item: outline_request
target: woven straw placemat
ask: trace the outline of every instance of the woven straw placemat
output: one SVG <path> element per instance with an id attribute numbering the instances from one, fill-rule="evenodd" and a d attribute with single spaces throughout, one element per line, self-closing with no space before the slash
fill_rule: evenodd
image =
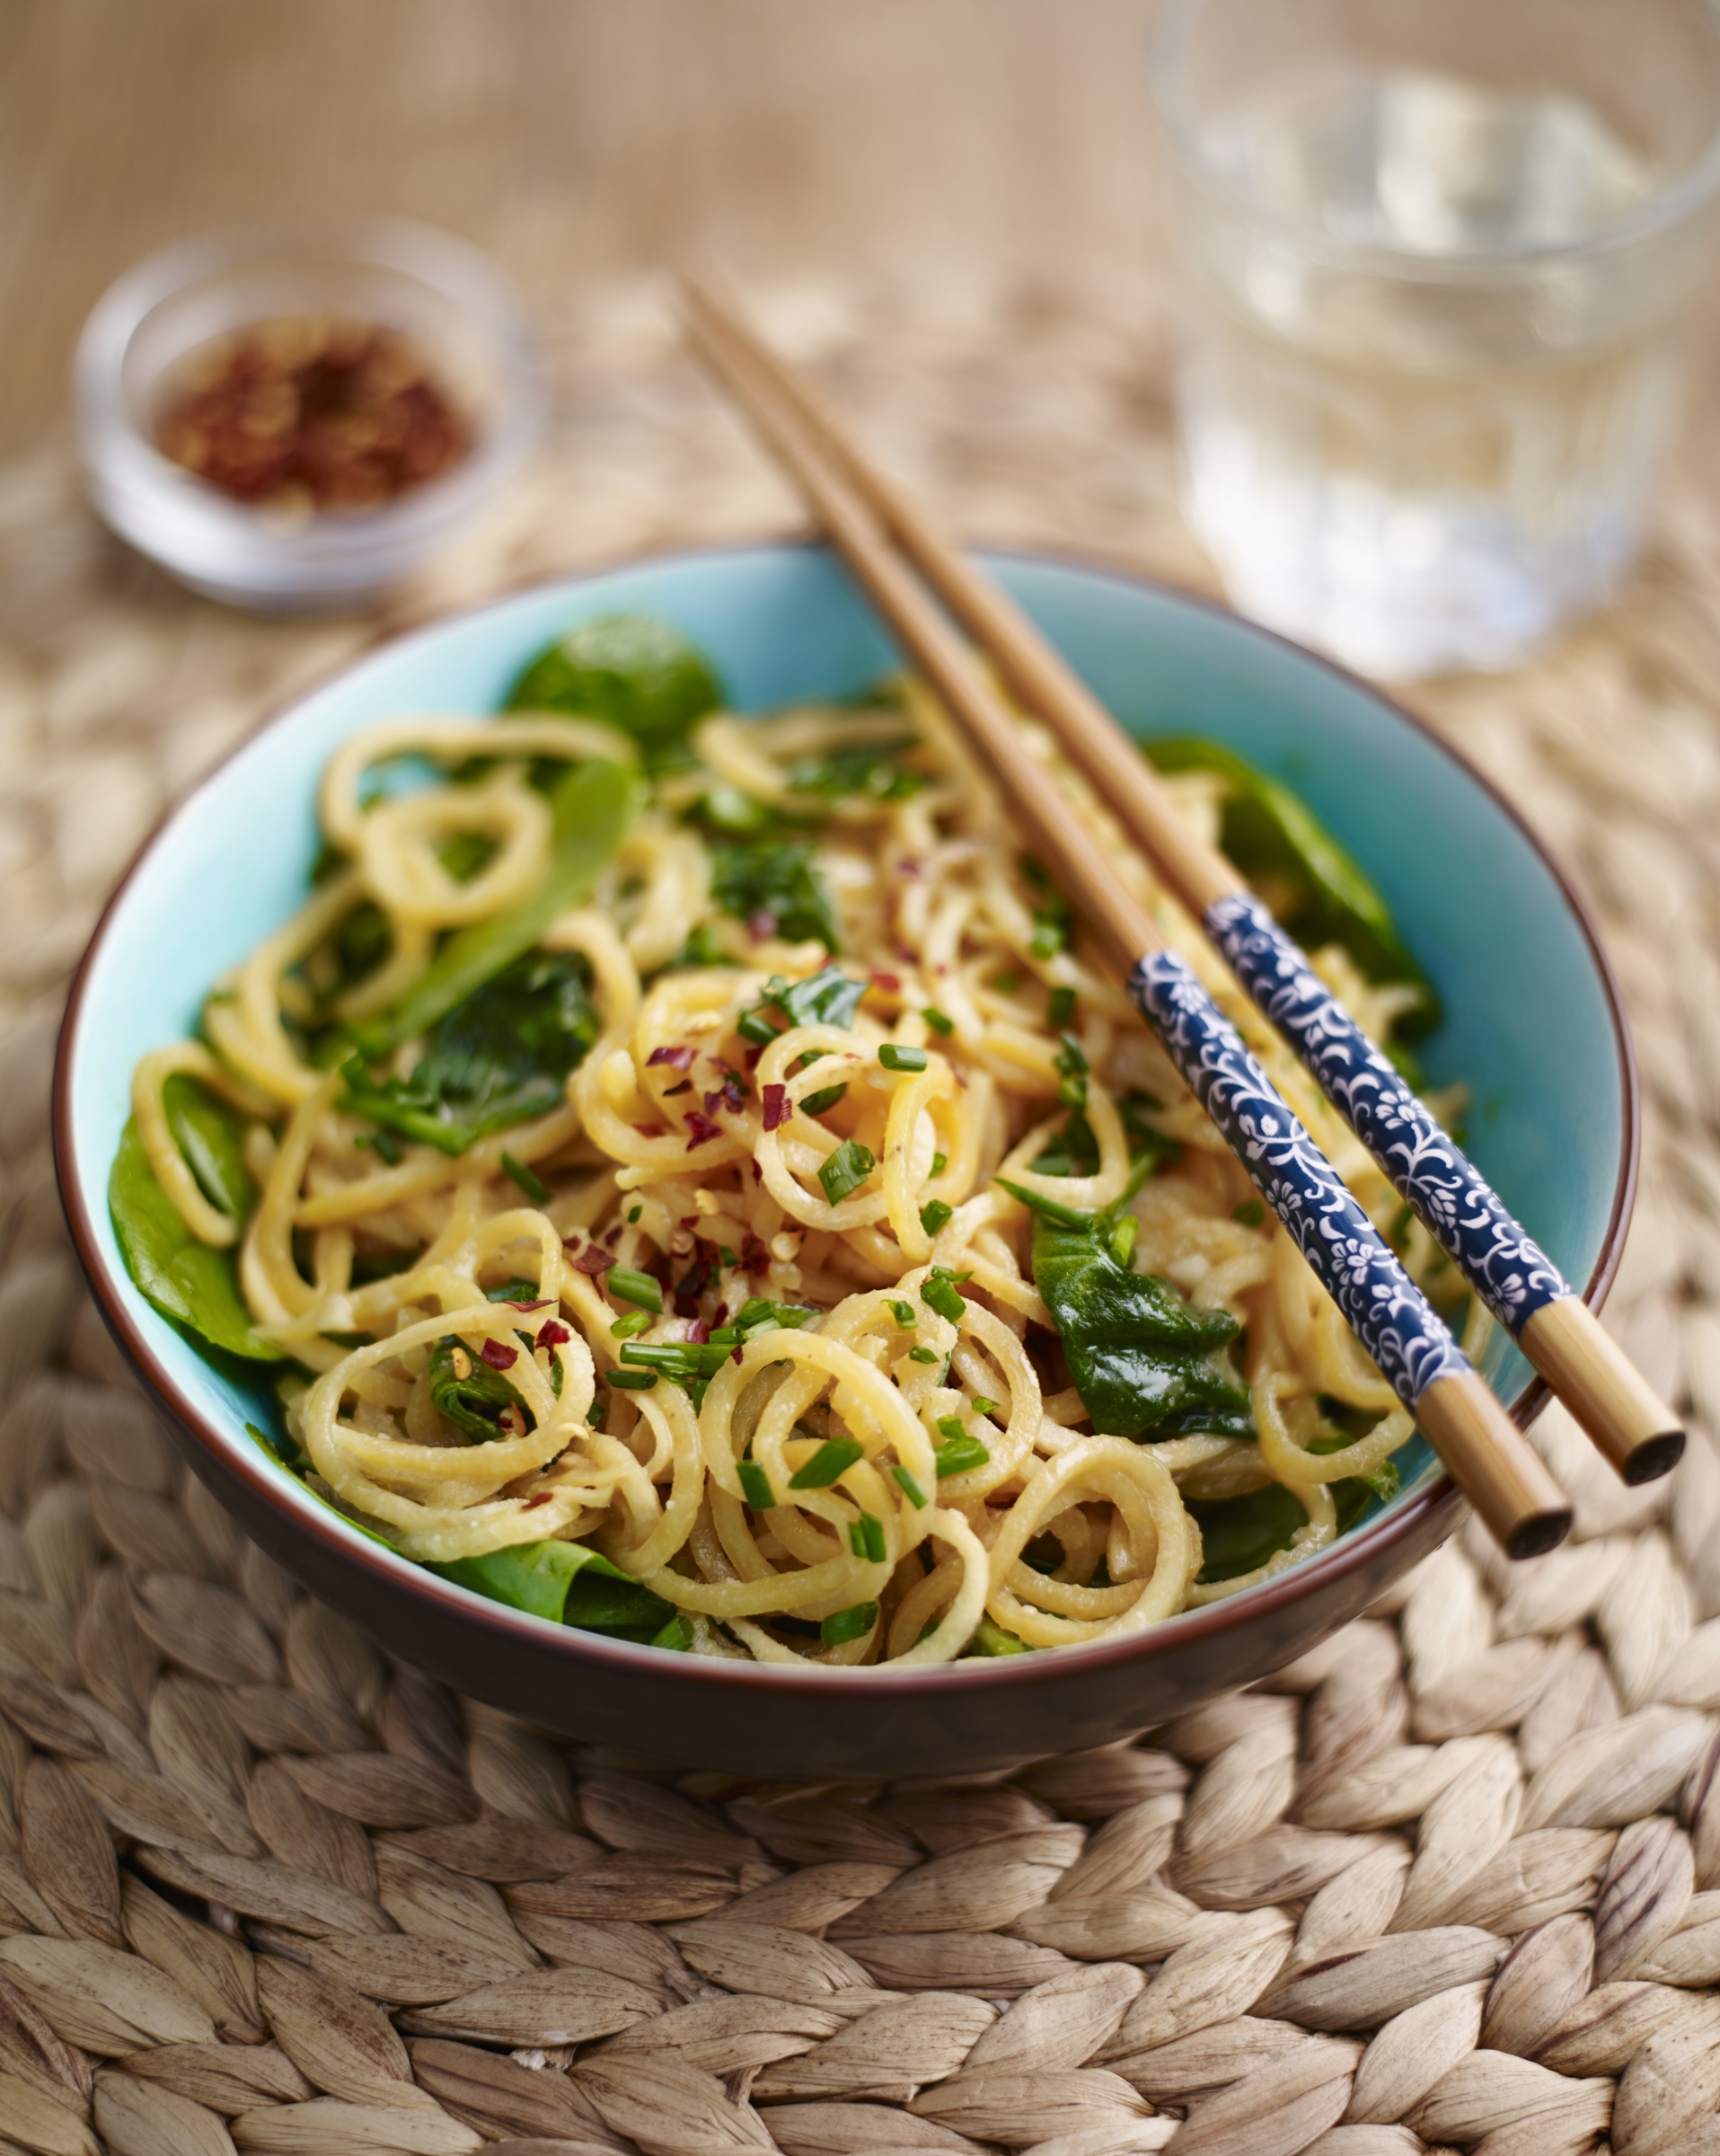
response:
<path id="1" fill-rule="evenodd" d="M 57 1001 L 105 889 L 162 808 L 272 708 L 401 621 L 626 550 L 792 526 L 788 496 L 677 350 L 659 293 L 609 291 L 560 325 L 564 409 L 553 448 L 502 523 L 380 620 L 320 627 L 253 623 L 184 596 L 102 537 L 58 444 L 0 475 L 0 2150 L 139 2156 L 641 2150 L 654 2156 L 1033 2148 L 1039 2156 L 1404 2156 L 1432 2144 L 1514 2156 L 1720 2151 L 1720 533 L 1679 504 L 1619 607 L 1520 676 L 1437 685 L 1415 700 L 1527 809 L 1594 902 L 1631 1005 L 1648 1093 L 1644 1188 L 1611 1316 L 1655 1383 L 1693 1407 L 1692 1449 L 1671 1481 L 1627 1493 L 1555 1409 L 1536 1430 L 1578 1507 L 1570 1546 L 1513 1569 L 1469 1532 L 1365 1619 L 1273 1682 L 1124 1745 L 979 1786 L 795 1790 L 681 1777 L 551 1742 L 385 1659 L 246 1543 L 178 1463 L 79 1287 L 51 1188 L 44 1103 Z M 873 288 L 778 295 L 766 324 L 817 367 L 877 448 L 977 534 L 1109 550 L 1192 583 L 1211 579 L 1176 518 L 1160 307 L 1151 293 L 1098 296 Z"/>

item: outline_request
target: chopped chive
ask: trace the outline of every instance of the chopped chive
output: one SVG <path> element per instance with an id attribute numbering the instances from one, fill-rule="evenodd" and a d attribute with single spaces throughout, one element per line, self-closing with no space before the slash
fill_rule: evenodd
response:
<path id="1" fill-rule="evenodd" d="M 781 1029 L 772 1024 L 763 1014 L 763 1006 L 742 1013 L 737 1021 L 737 1029 L 743 1038 L 755 1046 L 764 1046 L 776 1038 Z"/>
<path id="2" fill-rule="evenodd" d="M 500 1163 L 505 1174 L 535 1204 L 541 1206 L 548 1203 L 551 1195 L 550 1188 L 533 1171 L 506 1149 L 500 1153 Z"/>
<path id="3" fill-rule="evenodd" d="M 936 1352 L 925 1347 L 917 1345 L 909 1350 L 909 1359 L 923 1365 L 932 1365 L 938 1363 L 939 1358 Z"/>
<path id="4" fill-rule="evenodd" d="M 892 1468 L 892 1474 L 915 1509 L 922 1509 L 927 1506 L 928 1499 L 913 1474 L 906 1467 L 898 1465 Z"/>
<path id="5" fill-rule="evenodd" d="M 879 1047 L 878 1060 L 883 1068 L 894 1071 L 914 1073 L 922 1072 L 929 1068 L 926 1050 L 921 1047 L 886 1042 Z"/>
<path id="6" fill-rule="evenodd" d="M 983 1416 L 991 1416 L 998 1412 L 999 1403 L 984 1396 L 976 1396 L 973 1402 L 974 1411 Z"/>
<path id="7" fill-rule="evenodd" d="M 726 1267 L 732 1268 L 737 1265 L 739 1261 L 736 1253 L 727 1246 L 719 1246 L 719 1255 L 720 1262 Z"/>
<path id="8" fill-rule="evenodd" d="M 601 1427 L 604 1410 L 602 1401 L 595 1399 L 587 1410 L 586 1418 L 589 1426 L 595 1428 Z"/>
<path id="9" fill-rule="evenodd" d="M 1051 993 L 1048 1004 L 1048 1019 L 1053 1027 L 1060 1029 L 1071 1025 L 1075 1016 L 1077 998 L 1076 989 L 1066 985 L 1054 988 Z"/>
<path id="10" fill-rule="evenodd" d="M 870 1631 L 878 1621 L 878 1604 L 875 1602 L 866 1602 L 838 1612 L 823 1621 L 820 1635 L 825 1646 L 834 1646 L 861 1638 Z"/>
<path id="11" fill-rule="evenodd" d="M 931 1275 L 920 1290 L 921 1299 L 927 1306 L 953 1323 L 960 1323 L 965 1309 L 965 1301 L 953 1279 L 944 1268 L 934 1268 Z"/>
<path id="12" fill-rule="evenodd" d="M 1012 969 L 1004 969 L 992 976 L 989 985 L 1001 993 L 1010 994 L 1020 987 L 1020 975 Z"/>
<path id="13" fill-rule="evenodd" d="M 372 1133 L 362 1135 L 354 1142 L 359 1146 L 371 1146 L 389 1166 L 398 1165 L 403 1159 L 403 1150 L 399 1141 L 393 1133 L 379 1127 Z"/>
<path id="14" fill-rule="evenodd" d="M 942 1152 L 936 1152 L 933 1156 L 930 1172 L 930 1178 L 936 1178 L 943 1173 L 948 1165 L 948 1155 Z"/>
<path id="15" fill-rule="evenodd" d="M 906 1329 L 913 1329 L 917 1323 L 916 1314 L 912 1304 L 904 1300 L 891 1300 L 887 1305 L 898 1326 Z"/>
<path id="16" fill-rule="evenodd" d="M 840 1203 L 865 1182 L 877 1163 L 870 1150 L 851 1138 L 843 1141 L 816 1171 L 827 1200 L 833 1206 Z"/>
<path id="17" fill-rule="evenodd" d="M 1232 1218 L 1239 1224 L 1251 1228 L 1259 1226 L 1265 1219 L 1266 1208 L 1263 1201 L 1256 1197 L 1243 1201 L 1233 1209 Z M 1410 1209 L 1406 1206 L 1400 1211 L 1399 1221 L 1407 1221 Z M 1398 1225 L 1395 1223 L 1388 1239 L 1396 1241 Z"/>
<path id="18" fill-rule="evenodd" d="M 611 1386 L 629 1391 L 644 1392 L 654 1388 L 657 1382 L 657 1374 L 655 1370 L 621 1367 L 609 1371 L 606 1381 Z"/>
<path id="19" fill-rule="evenodd" d="M 676 1612 L 648 1644 L 654 1647 L 679 1652 L 690 1651 L 693 1642 L 693 1629 L 691 1620 L 685 1612 Z"/>
<path id="20" fill-rule="evenodd" d="M 805 1097 L 798 1104 L 804 1113 L 813 1116 L 823 1114 L 840 1102 L 846 1093 L 848 1086 L 844 1083 L 820 1090 Z"/>
<path id="21" fill-rule="evenodd" d="M 1111 1256 L 1119 1266 L 1125 1268 L 1129 1266 L 1139 1232 L 1140 1221 L 1133 1215 L 1125 1214 L 1116 1220 L 1110 1230 L 1108 1246 Z"/>
<path id="22" fill-rule="evenodd" d="M 934 1463 L 939 1479 L 959 1474 L 987 1464 L 991 1458 L 989 1448 L 965 1429 L 957 1417 L 940 1418 L 938 1427 L 948 1441 L 934 1449 Z"/>
<path id="23" fill-rule="evenodd" d="M 1062 1226 L 1076 1229 L 1086 1229 L 1092 1225 L 1095 1216 L 1091 1211 L 1078 1210 L 1007 1179 L 999 1177 L 994 1179 L 996 1185 L 1029 1209 Z"/>
<path id="24" fill-rule="evenodd" d="M 626 1218 L 629 1224 L 637 1224 L 642 1216 L 642 1205 L 636 1205 L 628 1211 Z"/>
<path id="25" fill-rule="evenodd" d="M 789 1487 L 794 1489 L 822 1489 L 833 1485 L 847 1469 L 864 1457 L 864 1445 L 851 1438 L 833 1438 L 823 1443 L 818 1449 L 790 1478 Z"/>
<path id="26" fill-rule="evenodd" d="M 641 1309 L 661 1314 L 664 1306 L 660 1286 L 650 1275 L 631 1268 L 614 1266 L 607 1269 L 604 1282 L 610 1292 L 622 1301 L 636 1305 Z"/>
<path id="27" fill-rule="evenodd" d="M 922 1209 L 920 1217 L 922 1227 L 927 1234 L 934 1236 L 953 1215 L 954 1207 L 943 1199 L 931 1199 Z"/>
<path id="28" fill-rule="evenodd" d="M 737 1462 L 737 1472 L 747 1504 L 757 1512 L 773 1508 L 776 1502 L 766 1471 L 757 1462 L 745 1458 Z"/>
<path id="29" fill-rule="evenodd" d="M 631 1339 L 649 1327 L 652 1321 L 651 1312 L 635 1310 L 622 1315 L 613 1322 L 610 1328 L 613 1336 L 623 1340 Z"/>
<path id="30" fill-rule="evenodd" d="M 928 1025 L 937 1033 L 947 1036 L 955 1031 L 955 1021 L 940 1010 L 931 1006 L 923 1007 L 921 1014 Z"/>
<path id="31" fill-rule="evenodd" d="M 873 1561 L 882 1561 L 886 1555 L 886 1543 L 882 1522 L 863 1510 L 858 1519 L 848 1527 L 851 1552 L 858 1557 Z"/>

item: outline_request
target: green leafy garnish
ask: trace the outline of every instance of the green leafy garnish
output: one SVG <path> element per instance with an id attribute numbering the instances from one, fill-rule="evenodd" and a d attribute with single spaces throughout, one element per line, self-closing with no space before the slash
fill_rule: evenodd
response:
<path id="1" fill-rule="evenodd" d="M 455 1156 L 490 1133 L 547 1113 L 563 1101 L 565 1078 L 582 1060 L 597 1036 L 598 1020 L 589 994 L 590 966 L 581 955 L 533 952 L 503 969 L 438 1021 L 410 1077 L 373 1078 L 357 1054 L 342 1068 L 348 1087 L 339 1105 L 389 1130 Z M 548 1189 L 534 1174 L 526 1183 L 510 1169 L 514 1180 L 538 1203 L 547 1202 Z"/>
<path id="2" fill-rule="evenodd" d="M 835 1206 L 861 1186 L 876 1167 L 875 1157 L 868 1148 L 852 1138 L 843 1141 L 820 1166 L 816 1173 L 828 1203 Z"/>
<path id="3" fill-rule="evenodd" d="M 882 1561 L 886 1555 L 886 1539 L 882 1522 L 874 1515 L 862 1511 L 856 1521 L 850 1524 L 849 1533 L 851 1552 L 856 1556 L 872 1561 Z"/>
<path id="4" fill-rule="evenodd" d="M 618 1300 L 632 1304 L 644 1311 L 661 1314 L 664 1307 L 662 1290 L 658 1282 L 650 1275 L 632 1268 L 618 1265 L 608 1268 L 604 1277 L 607 1291 Z"/>
<path id="5" fill-rule="evenodd" d="M 1292 791 L 1220 743 L 1189 736 L 1146 742 L 1143 751 L 1160 771 L 1210 770 L 1222 775 L 1230 788 L 1222 816 L 1220 844 L 1287 931 L 1307 950 L 1338 942 L 1370 982 L 1405 982 L 1419 991 L 1420 1002 L 1394 1028 L 1408 1038 L 1418 1038 L 1437 1024 L 1441 1009 L 1430 980 L 1403 942 L 1384 898 L 1360 866 Z"/>
<path id="6" fill-rule="evenodd" d="M 1169 1281 L 1129 1270 L 1112 1244 L 1116 1218 L 1104 1213 L 1081 1224 L 1050 1216 L 1042 1201 L 1036 1205 L 1032 1252 L 1035 1282 L 1053 1315 L 1076 1389 L 1098 1430 L 1130 1437 L 1140 1436 L 1175 1413 L 1192 1409 L 1247 1409 L 1247 1398 L 1220 1366 L 1216 1357 L 1239 1329 L 1227 1312 L 1195 1310 Z M 1025 1189 L 1011 1192 L 1034 1204 Z"/>
<path id="7" fill-rule="evenodd" d="M 912 1472 L 905 1466 L 896 1465 L 892 1468 L 891 1473 L 915 1509 L 924 1509 L 929 1500 Z"/>
<path id="8" fill-rule="evenodd" d="M 615 1388 L 629 1391 L 645 1392 L 654 1389 L 658 1382 L 657 1372 L 647 1369 L 616 1368 L 607 1373 L 604 1382 Z"/>
<path id="9" fill-rule="evenodd" d="M 967 1647 L 964 1651 L 964 1657 L 992 1657 L 1033 1652 L 1017 1635 L 1004 1630 L 988 1616 L 983 1615 Z"/>
<path id="10" fill-rule="evenodd" d="M 541 1206 L 548 1203 L 551 1195 L 549 1186 L 528 1166 L 504 1147 L 500 1154 L 500 1165 L 504 1172 L 534 1204 Z"/>
<path id="11" fill-rule="evenodd" d="M 939 1008 L 928 1006 L 923 1008 L 921 1015 L 934 1032 L 947 1036 L 954 1033 L 956 1022 Z"/>
<path id="12" fill-rule="evenodd" d="M 840 937 L 831 897 L 813 863 L 814 848 L 808 844 L 779 843 L 711 848 L 712 895 L 719 909 L 748 923 L 767 916 L 771 926 L 764 931 L 795 941 L 816 938 L 834 950 Z"/>
<path id="13" fill-rule="evenodd" d="M 940 1199 L 929 1200 L 921 1211 L 920 1217 L 922 1228 L 928 1235 L 935 1235 L 953 1215 L 953 1206 L 947 1201 Z"/>
<path id="14" fill-rule="evenodd" d="M 834 798 L 861 794 L 876 801 L 891 802 L 910 799 L 931 782 L 927 775 L 903 764 L 899 758 L 916 745 L 911 737 L 895 742 L 862 745 L 836 749 L 823 756 L 803 760 L 790 768 L 788 783 L 792 791 Z"/>
<path id="15" fill-rule="evenodd" d="M 1239 1497 L 1208 1501 L 1188 1499 L 1188 1509 L 1201 1529 L 1204 1561 L 1198 1580 L 1206 1585 L 1235 1577 L 1257 1569 L 1279 1550 L 1285 1548 L 1308 1520 L 1305 1509 L 1288 1489 L 1275 1482 Z"/>
<path id="16" fill-rule="evenodd" d="M 934 1449 L 934 1462 L 939 1480 L 970 1471 L 989 1463 L 992 1456 L 987 1446 L 966 1429 L 957 1416 L 940 1418 L 938 1427 L 947 1441 Z"/>
<path id="17" fill-rule="evenodd" d="M 767 1045 L 787 1028 L 819 1025 L 851 1028 L 868 984 L 849 978 L 835 964 L 827 964 L 814 974 L 792 985 L 778 975 L 767 981 L 759 1003 L 740 1017 L 737 1029 L 754 1045 Z M 777 1026 L 770 1013 L 780 1011 L 787 1025 Z"/>
<path id="18" fill-rule="evenodd" d="M 953 1323 L 960 1323 L 966 1307 L 965 1301 L 954 1278 L 947 1268 L 934 1266 L 920 1291 L 922 1303 Z"/>
<path id="19" fill-rule="evenodd" d="M 1257 1197 L 1240 1202 L 1233 1210 L 1231 1218 L 1239 1224 L 1251 1228 L 1259 1226 L 1264 1222 L 1266 1212 L 1264 1202 Z"/>
<path id="20" fill-rule="evenodd" d="M 257 1198 L 257 1187 L 243 1159 L 245 1119 L 199 1081 L 185 1073 L 173 1073 L 164 1081 L 163 1098 L 170 1130 L 207 1198 L 217 1208 L 240 1224 L 247 1220 Z"/>
<path id="21" fill-rule="evenodd" d="M 158 1311 L 214 1348 L 251 1361 L 273 1362 L 283 1359 L 282 1349 L 258 1336 L 240 1291 L 236 1257 L 233 1249 L 213 1249 L 195 1238 L 151 1169 L 134 1120 L 128 1119 L 110 1176 L 109 1203 L 117 1239 L 128 1268 L 137 1287 Z"/>
<path id="22" fill-rule="evenodd" d="M 940 1359 L 936 1351 L 923 1346 L 917 1345 L 909 1349 L 909 1359 L 922 1365 L 936 1365 Z"/>
<path id="23" fill-rule="evenodd" d="M 1061 1030 L 1072 1025 L 1076 1014 L 1077 993 L 1072 986 L 1064 985 L 1053 989 L 1048 998 L 1047 1012 L 1048 1021 L 1054 1029 Z"/>
<path id="24" fill-rule="evenodd" d="M 1129 1194 L 1160 1166 L 1174 1164 L 1180 1156 L 1180 1147 L 1145 1120 L 1147 1113 L 1157 1111 L 1161 1105 L 1146 1093 L 1132 1091 L 1119 1097 L 1116 1103 L 1128 1148 L 1132 1169 Z M 1099 1162 L 1098 1144 L 1084 1112 L 1078 1109 L 1071 1112 L 1063 1129 L 1030 1164 L 1036 1174 L 1056 1177 L 1085 1177 L 1097 1173 Z"/>
<path id="25" fill-rule="evenodd" d="M 428 1567 L 443 1577 L 514 1608 L 555 1621 L 652 1645 L 677 1615 L 673 1606 L 595 1551 L 576 1542 L 551 1539 Z"/>
<path id="26" fill-rule="evenodd" d="M 746 1503 L 755 1511 L 764 1511 L 773 1508 L 776 1502 L 766 1471 L 761 1464 L 750 1459 L 743 1459 L 736 1464 Z"/>
<path id="27" fill-rule="evenodd" d="M 838 1612 L 824 1620 L 821 1626 L 821 1637 L 825 1646 L 835 1646 L 863 1637 L 871 1630 L 879 1617 L 878 1602 L 866 1602 Z"/>
<path id="28" fill-rule="evenodd" d="M 893 1071 L 914 1073 L 922 1072 L 928 1068 L 927 1052 L 922 1048 L 886 1041 L 879 1047 L 878 1060 L 882 1067 Z"/>
<path id="29" fill-rule="evenodd" d="M 892 1299 L 887 1305 L 898 1326 L 904 1329 L 912 1329 L 917 1324 L 917 1317 L 912 1304 L 904 1300 Z"/>
<path id="30" fill-rule="evenodd" d="M 507 709 L 560 711 L 605 721 L 632 736 L 653 758 L 680 747 L 693 724 L 725 701 L 721 684 L 707 659 L 669 624 L 649 614 L 624 614 L 598 616 L 578 624 L 527 664 L 508 694 Z"/>
<path id="31" fill-rule="evenodd" d="M 847 1469 L 864 1457 L 865 1447 L 853 1438 L 839 1437 L 825 1440 L 815 1454 L 791 1476 L 789 1487 L 796 1489 L 822 1489 L 833 1485 Z"/>
<path id="32" fill-rule="evenodd" d="M 635 774 L 607 760 L 595 759 L 563 773 L 551 791 L 552 849 L 549 870 L 535 893 L 515 906 L 455 931 L 441 944 L 423 976 L 385 1020 L 354 1029 L 354 1037 L 366 1057 L 377 1063 L 401 1043 L 419 1037 L 536 945 L 552 920 L 587 899 L 620 848 L 643 800 L 643 788 Z"/>

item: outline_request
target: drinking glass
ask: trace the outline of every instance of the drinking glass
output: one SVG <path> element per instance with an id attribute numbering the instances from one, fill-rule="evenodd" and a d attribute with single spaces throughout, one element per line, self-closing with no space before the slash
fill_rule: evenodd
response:
<path id="1" fill-rule="evenodd" d="M 1698 295 L 1716 279 L 1715 201 L 1720 184 L 1720 0 L 1169 0 L 1153 55 L 1176 235 L 1189 299 L 1176 386 L 1187 508 L 1241 610 L 1384 677 L 1512 666 L 1565 619 L 1606 597 L 1636 552 L 1654 482 L 1676 422 Z"/>

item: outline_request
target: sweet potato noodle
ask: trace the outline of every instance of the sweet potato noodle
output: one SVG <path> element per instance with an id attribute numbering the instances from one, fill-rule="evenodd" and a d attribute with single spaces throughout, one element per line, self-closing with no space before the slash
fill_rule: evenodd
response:
<path id="1" fill-rule="evenodd" d="M 582 902 L 556 905 L 557 780 L 596 759 L 641 773 L 637 734 L 565 713 L 397 718 L 349 739 L 322 775 L 321 877 L 302 908 L 216 988 L 198 1038 L 147 1055 L 135 1074 L 136 1137 L 190 1240 L 230 1259 L 262 1354 L 279 1350 L 286 1450 L 313 1489 L 410 1558 L 445 1567 L 570 1542 L 661 1599 L 675 1619 L 663 1644 L 772 1662 L 912 1666 L 1124 1636 L 1275 1573 L 1333 1541 L 1348 1498 L 1384 1493 L 1411 1424 L 1114 981 L 1100 973 L 926 690 L 909 680 L 884 703 L 798 708 L 759 721 L 711 712 L 636 782 L 640 804 Z M 436 1093 L 424 1060 L 448 998 L 423 995 L 463 932 L 527 919 L 526 1003 L 551 977 L 590 1014 L 570 1067 L 495 1102 L 470 1075 Z M 1420 1228 L 1085 788 L 1030 726 L 1036 753 L 1224 1008 L 1368 1209 L 1435 1294 L 1455 1286 Z M 1101 1355 L 1106 1312 L 1138 1288 L 1169 1313 L 1153 1391 Z M 253 1197 L 228 1202 L 172 1110 L 194 1096 L 235 1130 Z M 1336 942 L 1318 962 L 1377 1038 L 1414 992 L 1369 982 Z M 1186 813 L 1216 831 L 1223 784 L 1197 771 L 1170 780 Z M 1201 1519 L 1257 1524 L 1226 1538 L 1227 1562 L 1204 1553 Z"/>

